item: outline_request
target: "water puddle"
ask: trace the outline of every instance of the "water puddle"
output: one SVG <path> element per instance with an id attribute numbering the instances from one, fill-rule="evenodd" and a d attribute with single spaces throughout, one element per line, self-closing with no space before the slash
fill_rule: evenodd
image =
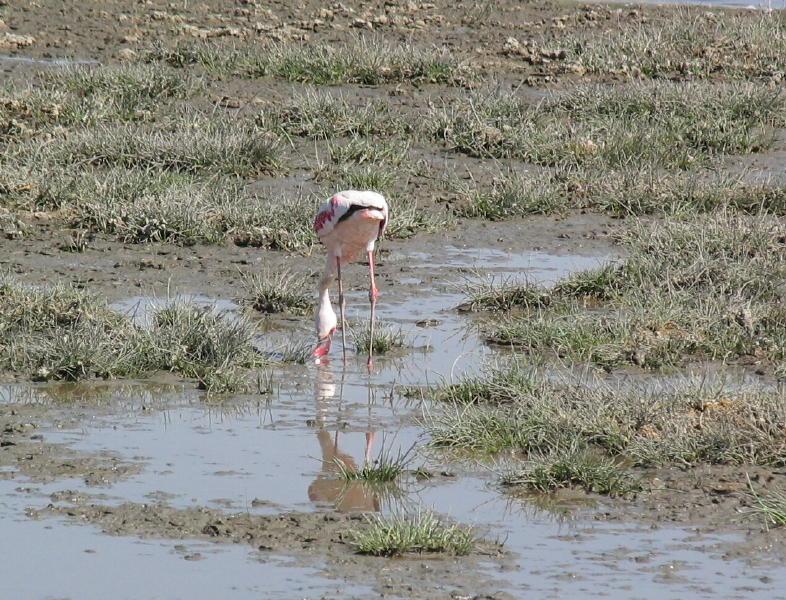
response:
<path id="1" fill-rule="evenodd" d="M 223 598 L 345 597 L 343 593 L 362 596 L 370 592 L 363 586 L 337 582 L 320 576 L 321 565 L 306 567 L 292 564 L 288 559 L 251 552 L 247 546 L 222 545 L 184 540 L 148 540 L 104 535 L 94 528 L 55 519 L 33 520 L 19 515 L 18 504 L 29 500 L 14 490 L 16 483 L 0 481 L 0 549 L 0 564 L 2 568 L 2 597 L 9 598 L 104 600 L 109 597 L 121 600 L 193 600 Z"/>
<path id="2" fill-rule="evenodd" d="M 115 597 L 173 598 L 168 590 L 181 590 L 182 598 L 284 598 L 320 595 L 329 597 L 366 596 L 368 578 L 358 583 L 319 564 L 293 565 L 274 558 L 261 559 L 248 547 L 114 537 L 55 520 L 32 521 L 22 516 L 26 507 L 46 505 L 50 493 L 67 488 L 103 496 L 102 503 L 163 501 L 175 507 L 206 506 L 216 509 L 259 514 L 322 510 L 395 512 L 425 506 L 474 526 L 488 538 L 504 540 L 513 559 L 499 563 L 490 560 L 482 564 L 483 572 L 517 597 L 530 593 L 538 597 L 679 598 L 739 597 L 747 592 L 774 594 L 786 588 L 786 569 L 765 565 L 753 567 L 725 558 L 719 549 L 732 538 L 667 527 L 654 528 L 593 520 L 593 510 L 573 507 L 566 515 L 503 496 L 483 472 L 466 465 L 442 464 L 439 457 L 416 455 L 411 467 L 423 465 L 444 475 L 425 482 L 405 479 L 400 489 L 383 491 L 339 480 L 334 459 L 359 467 L 384 447 L 395 455 L 424 440 L 416 421 L 423 407 L 393 392 L 397 384 L 421 385 L 475 370 L 494 355 L 454 309 L 463 299 L 455 284 L 420 289 L 418 294 L 382 294 L 378 317 L 403 327 L 416 347 L 402 356 L 378 359 L 374 374 L 367 374 L 364 358 L 351 354 L 344 367 L 337 342 L 328 365 L 280 365 L 273 368 L 274 394 L 230 398 L 215 404 L 190 387 L 105 386 L 103 400 L 72 395 L 70 405 L 63 403 L 69 392 L 52 393 L 48 387 L 8 386 L 1 391 L 0 402 L 52 404 L 79 414 L 78 425 L 43 432 L 45 439 L 85 453 L 110 452 L 143 465 L 141 472 L 101 489 L 89 488 L 76 478 L 44 484 L 0 477 L 0 538 L 19 542 L 0 545 L 0 564 L 4 566 L 3 590 L 11 596 L 105 598 L 109 589 Z M 609 256 L 562 256 L 539 252 L 517 255 L 496 251 L 447 248 L 443 252 L 406 254 L 395 259 L 412 267 L 402 276 L 417 282 L 446 265 L 550 283 L 574 270 L 600 266 Z M 144 322 L 151 299 L 135 298 L 114 305 Z M 237 304 L 196 296 L 192 300 L 230 314 L 240 311 Z M 365 294 L 353 291 L 348 301 L 360 317 L 365 315 Z M 35 576 L 45 569 L 52 577 Z"/>
<path id="3" fill-rule="evenodd" d="M 708 598 L 776 597 L 786 584 L 786 571 L 776 558 L 754 565 L 724 556 L 724 547 L 742 541 L 740 535 L 702 534 L 686 528 L 600 521 L 593 521 L 593 511 L 576 506 L 539 507 L 526 501 L 506 497 L 480 478 L 463 477 L 421 491 L 420 499 L 463 522 L 473 524 L 488 535 L 504 539 L 506 548 L 515 554 L 515 566 L 507 565 L 497 576 L 508 583 L 507 589 L 517 597 L 523 596 L 564 598 L 661 599 Z"/>
<path id="4" fill-rule="evenodd" d="M 40 58 L 18 55 L 8 55 L 0 54 L 0 64 L 4 63 L 11 64 L 23 64 L 41 66 L 63 67 L 70 66 L 97 66 L 101 62 L 91 59 L 65 58 Z"/>

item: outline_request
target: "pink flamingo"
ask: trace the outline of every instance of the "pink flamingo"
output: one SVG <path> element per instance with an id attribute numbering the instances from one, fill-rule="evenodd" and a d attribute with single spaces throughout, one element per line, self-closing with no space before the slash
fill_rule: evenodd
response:
<path id="1" fill-rule="evenodd" d="M 320 205 L 314 221 L 314 229 L 327 251 L 325 269 L 319 285 L 319 302 L 316 315 L 317 344 L 312 354 L 318 361 L 329 352 L 332 337 L 337 325 L 336 315 L 332 307 L 329 295 L 329 289 L 333 274 L 337 273 L 343 352 L 346 360 L 346 344 L 345 303 L 341 270 L 342 266 L 352 261 L 361 251 L 365 251 L 368 256 L 370 280 L 369 298 L 371 307 L 368 367 L 373 365 L 373 341 L 376 300 L 379 294 L 375 284 L 373 251 L 377 240 L 385 230 L 388 222 L 388 206 L 384 197 L 376 192 L 348 190 L 337 193 Z"/>

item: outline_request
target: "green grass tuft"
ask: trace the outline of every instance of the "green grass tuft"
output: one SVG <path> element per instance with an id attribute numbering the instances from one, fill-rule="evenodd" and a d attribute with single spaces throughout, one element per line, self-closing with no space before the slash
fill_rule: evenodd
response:
<path id="1" fill-rule="evenodd" d="M 375 354 L 384 354 L 394 350 L 405 348 L 408 344 L 407 335 L 402 331 L 401 327 L 377 321 L 374 329 L 373 348 Z M 361 353 L 368 352 L 370 347 L 371 341 L 369 323 L 359 322 L 355 326 L 350 328 L 355 344 L 357 352 Z"/>
<path id="2" fill-rule="evenodd" d="M 405 452 L 399 451 L 395 456 L 387 449 L 383 447 L 375 460 L 371 463 L 367 463 L 360 469 L 354 468 L 339 459 L 335 459 L 339 477 L 349 481 L 364 481 L 370 483 L 388 483 L 393 482 L 404 473 L 411 460 L 410 454 L 414 446 Z"/>
<path id="3" fill-rule="evenodd" d="M 783 425 L 784 393 L 770 389 L 713 385 L 700 380 L 691 380 L 671 386 L 638 386 L 614 387 L 600 380 L 556 382 L 541 379 L 534 387 L 531 381 L 495 383 L 500 376 L 492 371 L 486 378 L 470 377 L 463 388 L 455 384 L 439 386 L 432 394 L 453 401 L 433 408 L 423 419 L 432 447 L 484 455 L 495 455 L 501 452 L 524 452 L 533 460 L 576 445 L 598 456 L 626 462 L 633 466 L 727 464 L 786 465 L 786 434 Z M 480 393 L 460 394 L 461 389 L 480 389 Z"/>
<path id="4" fill-rule="evenodd" d="M 549 454 L 530 458 L 525 467 L 512 470 L 501 475 L 501 483 L 506 486 L 522 486 L 537 492 L 548 492 L 564 487 L 579 487 L 588 492 L 612 496 L 625 496 L 640 489 L 639 484 L 630 477 L 620 466 L 610 459 L 574 445 L 570 448 L 552 450 Z"/>
<path id="5" fill-rule="evenodd" d="M 409 132 L 412 128 L 391 107 L 388 103 L 378 99 L 365 100 L 361 105 L 351 104 L 347 98 L 341 95 L 316 91 L 309 91 L 294 97 L 289 105 L 282 107 L 276 104 L 264 109 L 257 117 L 257 124 L 264 129 L 296 136 L 327 140 L 345 137 L 397 136 Z"/>
<path id="6" fill-rule="evenodd" d="M 756 492 L 749 477 L 748 479 L 749 493 L 754 505 L 749 511 L 753 514 L 759 516 L 764 520 L 766 526 L 782 527 L 786 525 L 786 494 L 776 491 L 770 492 L 765 496 Z"/>
<path id="7" fill-rule="evenodd" d="M 273 272 L 269 270 L 261 273 L 249 273 L 243 275 L 243 284 L 246 290 L 249 304 L 257 311 L 268 314 L 283 313 L 298 315 L 310 314 L 313 309 L 313 301 L 310 295 L 305 292 L 309 287 L 309 281 L 307 277 L 297 275 L 288 271 Z"/>
<path id="8" fill-rule="evenodd" d="M 419 512 L 412 516 L 399 516 L 383 517 L 375 515 L 367 517 L 367 524 L 363 529 L 353 530 L 349 536 L 358 553 L 379 556 L 397 556 L 409 553 L 443 553 L 458 556 L 467 555 L 473 550 L 477 542 L 471 529 L 456 525 L 447 525 L 430 512 Z"/>
<path id="9" fill-rule="evenodd" d="M 257 131 L 254 127 L 240 121 L 195 115 L 175 120 L 170 124 L 152 128 L 135 125 L 99 126 L 70 135 L 57 144 L 41 149 L 38 145 L 22 147 L 18 150 L 24 159 L 41 159 L 53 165 L 73 165 L 111 167 L 190 174 L 202 173 L 247 176 L 276 172 L 280 169 L 277 138 L 268 133 Z"/>
<path id="10" fill-rule="evenodd" d="M 460 86 L 472 77 L 472 70 L 445 49 L 422 48 L 407 44 L 393 45 L 379 38 L 358 37 L 345 44 L 311 43 L 307 44 L 273 43 L 262 46 L 253 45 L 230 47 L 207 43 L 180 43 L 170 49 L 160 45 L 154 46 L 147 54 L 147 60 L 164 61 L 175 67 L 197 64 L 214 73 L 239 75 L 245 77 L 274 77 L 290 81 L 323 85 L 348 83 L 370 85 L 403 82 L 436 83 Z"/>
<path id="11" fill-rule="evenodd" d="M 611 73 L 633 77 L 665 78 L 674 76 L 691 78 L 758 79 L 770 79 L 786 69 L 786 22 L 779 12 L 750 11 L 746 13 L 722 14 L 696 9 L 681 8 L 668 16 L 664 22 L 659 20 L 633 27 L 623 27 L 598 35 L 594 32 L 578 30 L 563 37 L 561 41 L 568 50 L 567 63 L 577 64 L 591 73 L 604 75 Z"/>

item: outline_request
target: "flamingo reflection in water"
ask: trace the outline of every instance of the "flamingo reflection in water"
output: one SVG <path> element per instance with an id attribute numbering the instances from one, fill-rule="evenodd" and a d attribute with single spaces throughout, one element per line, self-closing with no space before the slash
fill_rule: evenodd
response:
<path id="1" fill-rule="evenodd" d="M 338 422 L 336 432 L 332 434 L 325 427 L 326 416 L 332 404 L 337 400 L 336 409 L 340 408 L 343 397 L 343 376 L 338 388 L 338 398 L 336 398 L 337 387 L 335 383 L 333 374 L 326 365 L 318 365 L 314 391 L 316 416 L 315 422 L 317 439 L 320 447 L 322 463 L 321 471 L 308 488 L 309 499 L 313 502 L 331 503 L 339 512 L 365 511 L 380 511 L 380 498 L 379 491 L 373 489 L 361 480 L 348 481 L 342 478 L 340 465 L 349 470 L 357 470 L 358 466 L 351 455 L 339 449 L 339 439 Z M 369 421 L 366 434 L 365 459 L 369 463 L 374 435 Z"/>

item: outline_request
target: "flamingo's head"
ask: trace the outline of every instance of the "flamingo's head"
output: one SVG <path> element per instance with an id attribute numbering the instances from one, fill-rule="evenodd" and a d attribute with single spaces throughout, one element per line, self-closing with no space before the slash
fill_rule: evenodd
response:
<path id="1" fill-rule="evenodd" d="M 318 337 L 317 343 L 312 352 L 312 357 L 316 358 L 318 363 L 320 361 L 319 359 L 329 353 L 331 345 L 332 336 L 335 331 L 335 327 L 322 337 Z"/>

